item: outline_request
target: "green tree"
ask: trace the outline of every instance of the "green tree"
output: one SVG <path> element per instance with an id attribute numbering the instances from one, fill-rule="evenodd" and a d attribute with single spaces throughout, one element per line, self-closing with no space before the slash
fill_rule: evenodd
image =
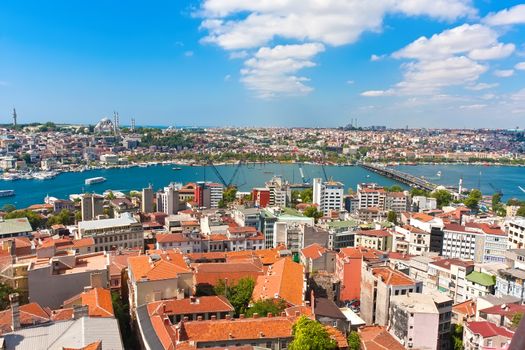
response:
<path id="1" fill-rule="evenodd" d="M 108 200 L 112 200 L 116 198 L 115 194 L 111 191 L 109 191 L 106 196 L 106 197 Z"/>
<path id="2" fill-rule="evenodd" d="M 0 210 L 1 211 L 8 213 L 13 211 L 17 209 L 16 208 L 13 204 L 4 204 Z"/>
<path id="3" fill-rule="evenodd" d="M 463 201 L 465 205 L 469 208 L 473 210 L 477 210 L 479 208 L 479 204 L 482 198 L 482 193 L 477 189 L 472 189 L 466 199 Z"/>
<path id="4" fill-rule="evenodd" d="M 393 185 L 390 187 L 386 187 L 385 189 L 389 192 L 403 192 L 403 188 L 401 186 L 397 185 Z"/>
<path id="5" fill-rule="evenodd" d="M 290 350 L 329 350 L 338 348 L 335 340 L 331 339 L 326 329 L 322 324 L 305 316 L 301 316 L 295 323 L 292 328 L 293 339 L 287 348 Z"/>
<path id="6" fill-rule="evenodd" d="M 355 331 L 352 331 L 348 336 L 348 345 L 349 345 L 348 349 L 351 350 L 361 350 L 361 343 L 359 333 Z"/>
<path id="7" fill-rule="evenodd" d="M 6 220 L 7 219 L 21 218 L 26 217 L 31 225 L 33 230 L 35 230 L 44 226 L 44 220 L 41 215 L 30 210 L 15 210 L 5 215 Z"/>
<path id="8" fill-rule="evenodd" d="M 230 203 L 234 202 L 236 198 L 237 188 L 233 186 L 226 188 L 223 194 L 223 199 L 225 203 Z"/>
<path id="9" fill-rule="evenodd" d="M 131 322 L 129 310 L 129 305 L 127 299 L 120 296 L 120 294 L 116 292 L 111 293 L 112 302 L 115 318 L 117 319 L 124 344 L 125 349 L 133 349 L 138 348 L 138 341 L 136 337 L 136 333 L 132 330 L 131 326 Z"/>
<path id="10" fill-rule="evenodd" d="M 20 304 L 26 304 L 27 302 L 27 297 L 22 294 L 17 290 L 4 283 L 0 283 L 0 311 L 7 310 L 10 306 L 9 295 L 13 293 L 18 293 L 19 295 L 19 300 Z"/>
<path id="11" fill-rule="evenodd" d="M 518 327 L 523 317 L 524 313 L 517 313 L 513 315 L 512 320 L 512 326 L 516 328 Z"/>
<path id="12" fill-rule="evenodd" d="M 266 317 L 268 313 L 272 313 L 274 315 L 279 315 L 283 311 L 284 311 L 287 306 L 286 302 L 282 299 L 263 299 L 265 300 L 260 300 L 254 303 L 246 312 L 246 316 L 251 317 L 256 312 L 259 316 Z"/>
<path id="13" fill-rule="evenodd" d="M 48 218 L 47 225 L 49 227 L 56 224 L 69 225 L 71 225 L 75 223 L 75 217 L 73 213 L 68 210 L 64 209 L 60 213 L 53 215 L 52 216 Z"/>
<path id="14" fill-rule="evenodd" d="M 516 215 L 519 216 L 525 217 L 525 205 L 524 205 L 520 207 L 517 211 Z"/>
<path id="15" fill-rule="evenodd" d="M 463 326 L 456 324 L 457 325 L 453 325 L 453 329 L 451 334 L 452 342 L 454 350 L 463 350 Z"/>
<path id="16" fill-rule="evenodd" d="M 440 190 L 435 191 L 430 194 L 431 197 L 436 199 L 437 205 L 440 209 L 441 208 L 450 204 L 453 198 L 451 193 L 449 191 L 444 189 L 440 189 Z"/>
<path id="17" fill-rule="evenodd" d="M 393 211 L 389 211 L 387 215 L 387 220 L 395 225 L 397 224 L 397 214 Z"/>
<path id="18" fill-rule="evenodd" d="M 315 222 L 317 222 L 317 220 L 323 216 L 323 212 L 319 211 L 316 206 L 309 206 L 303 212 L 305 216 L 309 217 L 314 218 Z"/>
<path id="19" fill-rule="evenodd" d="M 215 295 L 222 295 L 226 297 L 230 302 L 234 308 L 237 316 L 246 312 L 254 288 L 255 282 L 252 278 L 240 278 L 236 284 L 220 279 L 214 289 Z"/>
<path id="20" fill-rule="evenodd" d="M 300 196 L 302 203 L 312 203 L 313 199 L 313 190 L 311 187 L 300 192 Z"/>
<path id="21" fill-rule="evenodd" d="M 411 196 L 423 196 L 427 197 L 431 194 L 429 192 L 421 189 L 416 188 L 412 188 L 410 191 Z"/>
<path id="22" fill-rule="evenodd" d="M 496 193 L 494 193 L 492 197 L 492 206 L 493 210 L 498 207 L 501 202 L 502 194 L 498 192 Z"/>

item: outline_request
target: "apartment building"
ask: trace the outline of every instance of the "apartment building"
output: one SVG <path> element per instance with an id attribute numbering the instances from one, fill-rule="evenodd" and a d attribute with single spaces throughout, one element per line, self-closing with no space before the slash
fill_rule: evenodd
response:
<path id="1" fill-rule="evenodd" d="M 141 209 L 142 213 L 148 214 L 153 212 L 153 189 L 150 187 L 146 188 L 143 188 L 142 190 Z"/>
<path id="2" fill-rule="evenodd" d="M 201 181 L 196 183 L 194 195 L 194 200 L 197 204 L 199 208 L 210 208 L 215 209 L 219 207 L 219 202 L 223 199 L 224 187 L 223 185 L 218 183 L 206 182 Z"/>
<path id="3" fill-rule="evenodd" d="M 88 221 L 97 219 L 99 216 L 104 215 L 103 205 L 104 197 L 99 195 L 93 194 L 84 194 L 81 198 L 81 211 L 82 221 Z"/>
<path id="4" fill-rule="evenodd" d="M 408 276 L 401 272 L 387 267 L 377 267 L 362 265 L 360 298 L 361 318 L 368 324 L 376 324 L 384 326 L 388 325 L 391 298 L 398 295 L 405 295 L 408 293 L 422 293 L 422 283 L 415 281 Z"/>
<path id="5" fill-rule="evenodd" d="M 472 261 L 459 259 L 445 259 L 428 263 L 428 273 L 427 284 L 430 290 L 436 290 L 447 295 L 448 296 L 453 299 L 454 303 L 459 303 L 468 299 L 466 289 L 466 276 L 474 270 L 474 262 Z"/>
<path id="6" fill-rule="evenodd" d="M 375 183 L 362 183 L 357 185 L 358 209 L 365 209 L 373 207 L 382 210 L 385 208 L 386 190 L 381 186 Z"/>
<path id="7" fill-rule="evenodd" d="M 506 222 L 505 227 L 506 231 L 508 234 L 508 248 L 513 249 L 525 248 L 525 218 L 517 217 Z"/>
<path id="8" fill-rule="evenodd" d="M 341 182 L 331 181 L 325 181 L 323 182 L 321 178 L 313 178 L 313 204 L 317 205 L 319 210 L 323 212 L 326 215 L 328 215 L 330 211 L 340 211 L 344 209 L 343 201 L 344 193 L 344 186 Z"/>
<path id="9" fill-rule="evenodd" d="M 407 224 L 402 226 L 396 226 L 395 231 L 396 235 L 394 241 L 395 251 L 409 254 L 410 255 L 421 255 L 430 251 L 431 235 L 430 233 L 416 227 Z"/>
<path id="10" fill-rule="evenodd" d="M 502 349 L 509 345 L 514 333 L 503 327 L 498 326 L 486 321 L 474 321 L 472 322 L 467 322 L 464 327 L 463 341 L 464 349 L 467 350 L 492 349 Z"/>
<path id="11" fill-rule="evenodd" d="M 517 298 L 523 302 L 525 299 L 525 248 L 520 249 L 510 249 L 507 253 L 507 259 L 506 261 L 508 268 L 499 270 L 496 276 L 495 295 L 499 297 L 510 296 Z"/>
<path id="12" fill-rule="evenodd" d="M 156 212 L 162 212 L 168 215 L 177 214 L 180 208 L 180 204 L 179 191 L 182 185 L 173 183 L 168 186 L 164 187 L 163 190 L 156 193 Z"/>
<path id="13" fill-rule="evenodd" d="M 286 207 L 291 197 L 291 190 L 288 184 L 282 176 L 273 176 L 272 179 L 265 184 L 269 192 L 268 202 L 268 206 Z"/>
<path id="14" fill-rule="evenodd" d="M 116 218 L 88 221 L 82 221 L 78 223 L 78 230 L 76 233 L 76 239 L 89 237 L 93 238 L 95 252 L 115 250 L 121 248 L 130 248 L 135 247 L 140 248 L 144 248 L 144 236 L 142 224 L 135 219 L 130 213 L 123 213 L 120 217 Z"/>
<path id="15" fill-rule="evenodd" d="M 452 299 L 440 294 L 433 295 L 431 294 L 410 293 L 403 295 L 399 295 L 391 297 L 389 325 L 389 331 L 394 336 L 408 349 L 429 350 L 439 349 L 440 350 L 446 350 L 450 349 L 450 338 L 452 307 Z"/>
<path id="16" fill-rule="evenodd" d="M 391 233 L 386 230 L 360 230 L 355 233 L 355 245 L 358 246 L 370 249 L 374 249 L 382 251 L 390 251 L 392 248 L 392 242 L 393 238 Z"/>
<path id="17" fill-rule="evenodd" d="M 495 280 L 495 276 L 490 275 L 486 273 L 477 271 L 473 271 L 466 276 L 466 299 L 476 299 L 483 296 L 490 295 L 494 294 Z"/>

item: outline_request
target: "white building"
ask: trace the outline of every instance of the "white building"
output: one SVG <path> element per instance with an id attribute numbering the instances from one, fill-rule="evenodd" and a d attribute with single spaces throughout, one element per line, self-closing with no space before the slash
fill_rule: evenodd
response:
<path id="1" fill-rule="evenodd" d="M 78 222 L 78 231 L 75 238 L 79 239 L 87 237 L 93 237 L 95 245 L 95 252 L 102 251 L 107 251 L 120 248 L 131 248 L 133 247 L 144 248 L 144 237 L 142 224 L 135 219 L 130 213 L 123 213 L 119 218 L 85 221 Z"/>
<path id="2" fill-rule="evenodd" d="M 517 217 L 506 222 L 505 227 L 506 231 L 508 234 L 508 249 L 516 249 L 525 248 L 525 218 Z"/>
<path id="3" fill-rule="evenodd" d="M 100 161 L 104 164 L 110 165 L 114 165 L 118 164 L 119 159 L 117 155 L 113 154 L 102 154 L 100 157 Z"/>
<path id="4" fill-rule="evenodd" d="M 344 185 L 339 182 L 331 181 L 323 182 L 321 178 L 313 178 L 313 203 L 317 205 L 320 211 L 322 211 L 326 216 L 332 210 L 337 211 L 341 211 L 344 207 L 343 201 L 344 191 Z"/>
<path id="5" fill-rule="evenodd" d="M 157 192 L 156 199 L 157 211 L 162 212 L 168 215 L 176 214 L 179 209 L 179 196 L 178 192 L 180 188 L 180 184 L 170 184 L 169 186 L 165 187 L 163 191 Z"/>
<path id="6" fill-rule="evenodd" d="M 412 204 L 414 208 L 414 210 L 420 211 L 420 212 L 428 210 L 435 210 L 437 207 L 437 200 L 438 199 L 429 197 L 421 196 L 414 196 L 412 199 Z"/>
<path id="7" fill-rule="evenodd" d="M 374 183 L 362 183 L 357 185 L 358 209 L 364 209 L 373 207 L 381 210 L 385 210 L 386 191 L 383 187 L 378 185 Z"/>
<path id="8" fill-rule="evenodd" d="M 270 192 L 270 197 L 269 201 L 268 206 L 273 206 L 286 207 L 287 204 L 291 195 L 291 191 L 288 185 L 281 176 L 274 176 L 270 181 L 266 182 L 266 188 L 268 188 Z"/>

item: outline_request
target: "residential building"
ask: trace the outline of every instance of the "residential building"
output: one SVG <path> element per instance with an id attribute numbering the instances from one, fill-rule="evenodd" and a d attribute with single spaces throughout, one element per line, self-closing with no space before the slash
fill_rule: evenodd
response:
<path id="1" fill-rule="evenodd" d="M 457 259 L 443 259 L 441 260 L 434 261 L 428 264 L 428 284 L 429 290 L 435 290 L 444 293 L 453 299 L 454 303 L 462 302 L 468 299 L 466 288 L 466 276 L 474 270 L 474 265 L 473 261 Z"/>
<path id="2" fill-rule="evenodd" d="M 168 186 L 164 187 L 163 191 L 157 192 L 156 197 L 156 209 L 158 212 L 162 212 L 168 215 L 177 214 L 180 208 L 180 204 L 179 191 L 182 185 L 173 183 Z"/>
<path id="3" fill-rule="evenodd" d="M 396 213 L 406 212 L 409 208 L 409 194 L 404 192 L 386 192 L 385 201 L 385 205 L 384 210 L 389 211 L 393 211 Z"/>
<path id="4" fill-rule="evenodd" d="M 434 252 L 440 254 L 442 253 L 443 243 L 443 233 L 444 223 L 441 218 L 431 216 L 427 214 L 421 213 L 411 214 L 407 223 L 414 227 L 418 228 L 426 232 L 430 233 L 430 252 Z"/>
<path id="5" fill-rule="evenodd" d="M 423 283 L 423 291 L 425 292 L 435 290 L 433 283 L 429 283 L 429 273 L 428 275 L 429 268 L 429 264 L 435 260 L 430 257 L 426 256 L 414 256 L 410 258 L 409 265 L 409 275 L 413 280 L 419 281 Z"/>
<path id="6" fill-rule="evenodd" d="M 128 258 L 128 282 L 130 313 L 134 316 L 138 307 L 145 304 L 163 299 L 180 298 L 186 296 L 192 295 L 194 288 L 193 274 L 184 260 L 182 254 L 174 251 L 168 251 L 166 252 L 153 252 L 148 255 L 133 256 Z"/>
<path id="7" fill-rule="evenodd" d="M 286 207 L 290 199 L 291 195 L 291 190 L 288 184 L 282 176 L 273 176 L 272 179 L 265 184 L 267 189 L 269 190 L 269 195 L 268 206 Z"/>
<path id="8" fill-rule="evenodd" d="M 386 190 L 381 186 L 375 183 L 362 183 L 357 185 L 357 191 L 358 205 L 357 209 L 377 208 L 380 210 L 385 210 Z"/>
<path id="9" fill-rule="evenodd" d="M 109 274 L 108 270 L 109 262 L 107 255 L 102 252 L 81 255 L 70 254 L 38 259 L 31 265 L 28 271 L 28 279 L 29 299 L 45 307 L 58 308 L 68 299 L 82 292 L 86 286 L 99 287 L 105 288 L 109 287 Z"/>
<path id="10" fill-rule="evenodd" d="M 100 216 L 104 215 L 103 205 L 104 197 L 99 195 L 93 194 L 85 194 L 81 196 L 81 211 L 82 221 L 88 221 L 97 219 Z"/>
<path id="11" fill-rule="evenodd" d="M 333 181 L 327 181 L 323 182 L 321 178 L 313 178 L 313 204 L 317 205 L 318 209 L 326 215 L 328 215 L 330 211 L 340 211 L 344 209 L 343 203 L 344 191 L 344 186 L 342 183 Z"/>
<path id="12" fill-rule="evenodd" d="M 506 231 L 508 234 L 508 249 L 516 249 L 525 248 L 525 218 L 520 217 L 516 217 L 506 222 L 505 227 Z"/>
<path id="13" fill-rule="evenodd" d="M 0 239 L 16 237 L 21 237 L 30 236 L 31 232 L 33 231 L 28 219 L 24 216 L 23 218 L 7 219 L 0 218 Z"/>
<path id="14" fill-rule="evenodd" d="M 516 315 L 525 315 L 525 305 L 509 303 L 509 304 L 504 303 L 500 305 L 496 305 L 478 310 L 478 320 L 485 320 L 494 324 L 498 326 L 502 326 L 508 328 L 513 328 L 517 325 L 512 324 Z"/>
<path id="15" fill-rule="evenodd" d="M 393 296 L 391 299 L 390 308 L 389 331 L 393 335 L 403 344 L 409 349 L 429 350 L 440 349 L 446 350 L 450 348 L 451 313 L 452 307 L 452 300 L 446 296 L 437 294 L 436 295 L 415 293 L 406 293 L 408 294 Z"/>
<path id="16" fill-rule="evenodd" d="M 344 221 L 333 221 L 326 223 L 329 234 L 328 248 L 334 250 L 338 250 L 342 248 L 351 247 L 355 247 L 355 232 L 359 229 L 357 221 L 353 220 L 348 220 Z"/>
<path id="17" fill-rule="evenodd" d="M 395 226 L 395 233 L 397 234 L 394 239 L 394 251 L 401 252 L 411 255 L 421 255 L 430 251 L 431 233 L 407 224 L 402 226 Z"/>
<path id="18" fill-rule="evenodd" d="M 270 202 L 270 189 L 266 188 L 253 188 L 251 192 L 252 198 L 256 207 L 261 208 L 265 208 L 269 206 Z"/>
<path id="19" fill-rule="evenodd" d="M 194 200 L 197 204 L 199 208 L 210 208 L 215 209 L 219 207 L 219 202 L 223 199 L 224 187 L 223 185 L 216 183 L 199 181 L 196 184 L 194 195 Z"/>
<path id="20" fill-rule="evenodd" d="M 335 276 L 341 281 L 340 290 L 340 302 L 345 302 L 360 299 L 361 295 L 361 276 L 363 264 L 372 263 L 380 263 L 386 261 L 386 257 L 376 250 L 372 250 L 362 247 L 357 247 L 353 248 L 343 248 L 336 254 Z"/>
<path id="21" fill-rule="evenodd" d="M 131 248 L 133 247 L 144 248 L 144 235 L 142 225 L 129 213 L 123 213 L 120 217 L 116 218 L 90 221 L 82 221 L 78 223 L 78 232 L 76 233 L 77 239 L 89 237 L 93 238 L 95 246 L 94 245 L 95 252 L 113 250 L 121 248 Z"/>
<path id="22" fill-rule="evenodd" d="M 332 274 L 335 270 L 335 260 L 336 252 L 329 250 L 317 243 L 315 243 L 303 248 L 300 252 L 300 256 L 301 262 L 305 267 L 307 273 L 311 273 L 321 271 L 325 271 Z"/>
<path id="23" fill-rule="evenodd" d="M 475 321 L 476 317 L 476 313 L 477 305 L 476 301 L 470 300 L 469 300 L 453 305 L 452 310 L 452 323 L 463 326 L 465 322 Z"/>
<path id="24" fill-rule="evenodd" d="M 437 209 L 437 200 L 436 198 L 421 196 L 415 196 L 413 197 L 412 198 L 412 209 L 417 212 L 422 212 L 430 210 L 434 210 Z"/>
<path id="25" fill-rule="evenodd" d="M 141 211 L 146 214 L 154 212 L 153 211 L 153 190 L 151 186 L 150 187 L 144 188 L 142 190 Z M 159 209 L 157 208 L 157 210 L 161 210 Z"/>
<path id="26" fill-rule="evenodd" d="M 362 326 L 358 330 L 361 342 L 361 349 L 366 350 L 406 350 L 405 346 L 404 346 L 394 337 L 389 333 L 385 327 L 376 325 Z"/>
<path id="27" fill-rule="evenodd" d="M 334 301 L 326 298 L 315 298 L 312 303 L 312 312 L 316 320 L 322 324 L 336 328 L 344 334 L 346 334 L 350 331 L 349 323 L 346 316 L 343 313 L 338 307 Z"/>
<path id="28" fill-rule="evenodd" d="M 490 294 L 494 294 L 495 276 L 490 275 L 486 273 L 475 271 L 471 271 L 466 277 L 466 299 L 473 299 Z"/>
<path id="29" fill-rule="evenodd" d="M 386 326 L 388 323 L 391 298 L 397 295 L 405 295 L 408 293 L 422 293 L 422 283 L 413 280 L 408 276 L 400 272 L 387 267 L 383 267 L 363 266 L 361 276 L 360 306 L 361 316 L 367 324 L 376 324 Z"/>
<path id="30" fill-rule="evenodd" d="M 465 350 L 496 349 L 501 349 L 510 343 L 514 333 L 503 327 L 498 326 L 486 321 L 474 321 L 466 323 L 464 327 L 463 344 Z"/>
<path id="31" fill-rule="evenodd" d="M 172 323 L 178 323 L 182 321 L 186 318 L 190 321 L 205 320 L 211 320 L 212 316 L 218 319 L 224 319 L 227 317 L 233 317 L 234 312 L 234 308 L 225 296 L 202 296 L 198 297 L 192 296 L 188 298 L 178 299 L 170 299 L 152 302 L 142 306 L 147 308 L 148 313 L 151 317 L 156 314 L 167 316 Z"/>
<path id="32" fill-rule="evenodd" d="M 392 248 L 392 234 L 386 230 L 360 230 L 355 233 L 355 245 L 370 249 L 374 249 L 382 251 L 390 251 Z"/>

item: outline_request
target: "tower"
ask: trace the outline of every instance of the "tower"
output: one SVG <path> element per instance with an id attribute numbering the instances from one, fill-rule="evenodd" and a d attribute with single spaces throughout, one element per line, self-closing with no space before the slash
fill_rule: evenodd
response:
<path id="1" fill-rule="evenodd" d="M 459 182 L 458 191 L 460 196 L 461 196 L 463 188 L 462 189 L 462 184 L 463 182 L 462 177 L 460 177 Z"/>
<path id="2" fill-rule="evenodd" d="M 16 110 L 17 109 L 13 108 L 13 112 L 12 116 L 13 120 L 13 126 L 16 127 L 17 125 L 17 115 Z"/>
<path id="3" fill-rule="evenodd" d="M 114 127 L 114 134 L 117 135 L 119 130 L 119 116 L 117 112 L 114 112 L 114 123 L 113 121 Z"/>
<path id="4" fill-rule="evenodd" d="M 131 118 L 131 131 L 134 132 L 135 130 L 136 125 L 135 124 L 135 118 Z"/>

